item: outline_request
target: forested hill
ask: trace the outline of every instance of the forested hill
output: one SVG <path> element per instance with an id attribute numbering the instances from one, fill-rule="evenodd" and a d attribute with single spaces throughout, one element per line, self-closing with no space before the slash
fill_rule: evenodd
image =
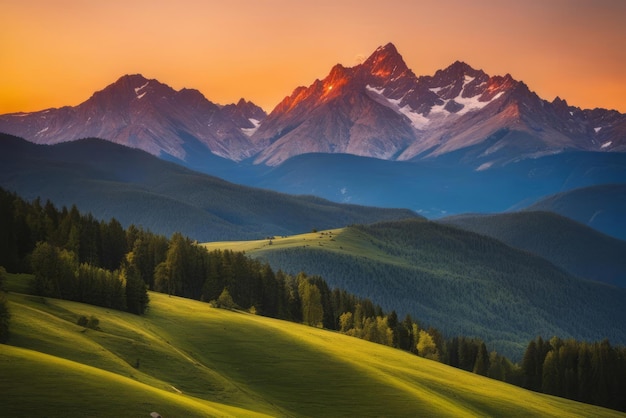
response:
<path id="1" fill-rule="evenodd" d="M 575 276 L 626 288 L 626 242 L 601 233 L 587 226 L 554 213 L 541 211 L 524 211 L 520 212 L 488 215 L 462 215 L 446 218 L 439 221 L 446 224 L 455 226 L 495 238 L 513 247 L 526 250 L 547 259 Z"/>
<path id="2" fill-rule="evenodd" d="M 301 233 L 315 228 L 324 229 L 344 226 L 353 223 L 369 223 L 384 220 L 418 217 L 413 211 L 401 209 L 385 209 L 334 203 L 323 199 L 307 196 L 294 196 L 237 185 L 166 162 L 145 152 L 96 139 L 88 139 L 50 146 L 33 144 L 12 136 L 0 134 L 0 186 L 30 200 L 40 197 L 44 200 L 49 199 L 58 207 L 75 205 L 83 212 L 89 212 L 98 219 L 116 218 L 123 226 L 140 225 L 156 233 L 167 235 L 178 232 L 196 240 L 251 239 L 274 235 Z"/>
<path id="3" fill-rule="evenodd" d="M 622 319 L 626 317 L 626 290 L 575 278 L 544 259 L 510 247 L 497 240 L 459 229 L 427 221 L 384 222 L 368 226 L 352 226 L 316 245 L 294 245 L 286 248 L 275 244 L 247 253 L 268 261 L 273 268 L 290 272 L 305 271 L 323 276 L 330 285 L 340 287 L 358 295 L 376 300 L 385 309 L 397 309 L 399 314 L 408 313 L 424 322 L 445 331 L 450 336 L 461 335 L 481 337 L 491 348 L 519 361 L 527 341 L 539 335 L 549 338 L 555 335 L 565 338 L 572 337 L 584 340 L 596 340 L 607 338 L 616 343 L 626 343 L 626 333 Z"/>

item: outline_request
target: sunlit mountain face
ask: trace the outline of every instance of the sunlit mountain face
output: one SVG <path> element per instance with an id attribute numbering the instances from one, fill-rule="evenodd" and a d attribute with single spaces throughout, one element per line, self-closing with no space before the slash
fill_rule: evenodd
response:
<path id="1" fill-rule="evenodd" d="M 279 165 L 293 156 L 308 153 L 343 153 L 389 160 L 410 161 L 436 157 L 459 151 L 470 152 L 475 168 L 482 170 L 523 158 L 554 154 L 570 150 L 584 150 L 601 151 L 622 146 L 623 139 L 615 138 L 615 142 L 599 137 L 598 133 L 608 129 L 623 131 L 624 115 L 610 117 L 614 112 L 599 110 L 596 115 L 569 106 L 560 98 L 551 103 L 541 99 L 522 82 L 514 80 L 510 75 L 492 76 L 458 61 L 431 76 L 417 77 L 407 66 L 395 47 L 388 44 L 379 48 L 363 63 L 350 69 L 336 65 L 325 79 L 316 81 L 308 87 L 299 87 L 276 107 L 251 138 L 262 151 L 254 158 L 257 163 Z"/>

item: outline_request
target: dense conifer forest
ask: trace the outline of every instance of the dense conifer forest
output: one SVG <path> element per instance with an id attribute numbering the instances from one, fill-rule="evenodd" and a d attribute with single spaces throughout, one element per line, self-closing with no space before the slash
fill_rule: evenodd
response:
<path id="1" fill-rule="evenodd" d="M 439 330 L 422 323 L 408 315 L 400 319 L 394 309 L 387 313 L 370 299 L 357 296 L 339 288 L 331 289 L 322 277 L 304 273 L 292 274 L 273 270 L 269 264 L 248 257 L 241 252 L 215 250 L 210 252 L 178 232 L 167 238 L 135 226 L 124 229 L 117 220 L 99 221 L 89 214 L 81 214 L 76 207 L 57 209 L 51 202 L 27 202 L 16 195 L 0 189 L 0 274 L 0 287 L 6 271 L 33 273 L 32 292 L 40 296 L 72 300 L 142 314 L 149 308 L 148 289 L 168 294 L 205 301 L 216 307 L 236 309 L 324 328 L 407 351 L 475 373 L 547 393 L 626 411 L 622 395 L 626 389 L 626 348 L 613 346 L 607 341 L 592 343 L 552 338 L 548 343 L 539 338 L 530 342 L 520 367 L 494 351 L 490 352 L 482 339 L 462 337 L 446 338 Z M 0 342 L 10 338 L 10 312 L 0 291 Z"/>

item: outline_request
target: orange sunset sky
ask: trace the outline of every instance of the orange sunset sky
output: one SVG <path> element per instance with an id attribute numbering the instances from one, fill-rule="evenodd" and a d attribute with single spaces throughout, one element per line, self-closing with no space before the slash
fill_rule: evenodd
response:
<path id="1" fill-rule="evenodd" d="M 559 95 L 573 105 L 585 108 L 602 107 L 626 111 L 626 0 L 399 0 L 302 0 L 175 0 L 0 0 L 0 113 L 41 110 L 45 108 L 79 104 L 124 74 L 139 73 L 179 89 L 185 87 L 198 89 L 211 101 L 222 104 L 234 102 L 243 97 L 261 106 L 268 112 L 295 88 L 326 76 L 334 64 L 356 65 L 381 45 L 392 41 L 416 75 L 429 75 L 459 59 L 492 75 L 512 74 L 548 101 Z"/>

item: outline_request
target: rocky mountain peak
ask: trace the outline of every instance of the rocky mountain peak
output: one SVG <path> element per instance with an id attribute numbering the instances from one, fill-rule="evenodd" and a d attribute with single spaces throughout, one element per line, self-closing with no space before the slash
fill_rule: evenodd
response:
<path id="1" fill-rule="evenodd" d="M 235 104 L 230 104 L 223 107 L 221 112 L 226 115 L 248 136 L 253 134 L 259 125 L 267 116 L 266 112 L 260 107 L 251 102 L 242 98 Z"/>
<path id="2" fill-rule="evenodd" d="M 410 71 L 403 58 L 392 43 L 389 43 L 384 46 L 377 48 L 361 66 L 365 69 L 372 75 L 378 78 L 394 78 L 399 76 L 408 71 Z"/>

